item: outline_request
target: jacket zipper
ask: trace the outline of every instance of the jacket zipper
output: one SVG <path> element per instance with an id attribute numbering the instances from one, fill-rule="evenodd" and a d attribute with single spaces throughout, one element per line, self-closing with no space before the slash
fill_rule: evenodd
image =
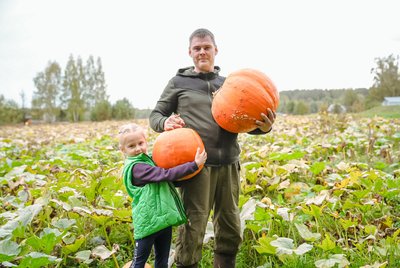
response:
<path id="1" fill-rule="evenodd" d="M 208 95 L 210 102 L 210 108 L 212 105 L 212 98 L 211 85 L 209 81 L 210 80 L 206 80 L 208 88 Z M 222 159 L 221 152 L 221 148 L 218 147 L 218 162 L 221 163 L 221 157 Z M 217 133 L 217 137 L 220 137 L 220 128 L 218 128 Z"/>

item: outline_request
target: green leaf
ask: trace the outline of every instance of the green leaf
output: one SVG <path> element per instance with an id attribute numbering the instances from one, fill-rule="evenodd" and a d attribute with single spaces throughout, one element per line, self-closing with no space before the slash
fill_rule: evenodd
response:
<path id="1" fill-rule="evenodd" d="M 308 230 L 307 226 L 306 226 L 303 224 L 301 224 L 295 223 L 295 227 L 296 227 L 300 235 L 304 240 L 313 242 L 314 241 L 318 240 L 321 238 L 321 234 L 319 233 L 313 233 Z"/>
<path id="2" fill-rule="evenodd" d="M 70 233 L 68 233 L 62 237 L 62 241 L 66 244 L 69 245 L 75 242 L 76 240 L 76 236 Z"/>
<path id="3" fill-rule="evenodd" d="M 243 194 L 247 195 L 253 192 L 258 190 L 259 188 L 258 189 L 257 185 L 249 185 L 251 186 L 246 186 L 246 187 L 242 189 L 243 193 Z"/>
<path id="4" fill-rule="evenodd" d="M 101 245 L 92 250 L 92 254 L 99 257 L 104 260 L 105 259 L 109 258 L 111 255 L 115 253 L 115 251 L 114 249 L 111 251 L 107 249 L 104 245 Z"/>
<path id="5" fill-rule="evenodd" d="M 254 213 L 254 219 L 257 221 L 263 222 L 267 222 L 270 221 L 273 216 L 269 210 L 266 210 L 260 207 L 256 207 L 256 209 Z"/>
<path id="6" fill-rule="evenodd" d="M 241 167 L 245 168 L 247 170 L 252 170 L 253 168 L 257 169 L 261 167 L 262 166 L 260 162 L 249 162 L 241 164 Z"/>
<path id="7" fill-rule="evenodd" d="M 262 237 L 258 239 L 258 245 L 253 246 L 259 254 L 270 254 L 275 255 L 276 253 L 276 248 L 269 243 L 274 240 L 276 239 L 272 237 Z"/>
<path id="8" fill-rule="evenodd" d="M 346 230 L 351 227 L 355 227 L 357 225 L 357 221 L 353 221 L 348 219 L 339 219 L 339 221 L 343 228 Z"/>
<path id="9" fill-rule="evenodd" d="M 113 213 L 115 218 L 122 219 L 126 219 L 131 220 L 132 215 L 132 211 L 129 207 L 128 209 L 124 209 L 114 210 Z"/>
<path id="10" fill-rule="evenodd" d="M 304 244 L 301 244 L 298 248 L 294 250 L 294 253 L 297 255 L 302 255 L 306 253 L 312 249 L 314 247 L 311 245 L 306 243 L 302 243 Z"/>
<path id="11" fill-rule="evenodd" d="M 50 254 L 53 250 L 56 244 L 60 242 L 61 242 L 61 237 L 62 233 L 58 231 L 58 229 L 45 228 L 40 237 L 35 236 L 35 235 L 28 238 L 26 242 L 27 244 L 31 246 L 34 250 L 43 252 L 47 254 Z"/>
<path id="12" fill-rule="evenodd" d="M 15 167 L 9 172 L 5 175 L 5 178 L 9 179 L 23 174 L 24 173 L 26 168 L 27 168 L 27 165 L 20 165 L 22 166 Z"/>
<path id="13" fill-rule="evenodd" d="M 305 154 L 305 152 L 297 151 L 293 151 L 295 152 L 284 153 L 274 152 L 269 155 L 269 159 L 272 160 L 280 161 L 284 160 L 289 161 L 287 160 L 302 159 Z"/>
<path id="14" fill-rule="evenodd" d="M 312 245 L 305 243 L 301 244 L 298 248 L 294 248 L 293 240 L 289 238 L 281 237 L 280 237 L 275 240 L 270 242 L 272 246 L 276 247 L 277 253 L 278 255 L 283 254 L 288 254 L 290 255 L 294 253 L 297 255 L 302 255 L 311 250 L 313 247 Z"/>
<path id="15" fill-rule="evenodd" d="M 64 245 L 62 249 L 62 252 L 67 255 L 74 252 L 78 251 L 82 244 L 85 242 L 86 238 L 82 236 L 80 237 L 74 241 L 74 243 L 68 245 Z"/>
<path id="16" fill-rule="evenodd" d="M 346 267 L 351 264 L 349 262 L 345 257 L 344 254 L 335 254 L 329 256 L 329 259 L 323 259 L 315 261 L 315 266 L 318 268 L 328 268 L 336 266 L 337 263 L 339 265 L 336 267 L 341 268 Z"/>
<path id="17" fill-rule="evenodd" d="M 26 234 L 26 232 L 27 226 L 24 226 L 20 224 L 21 225 L 19 225 L 13 230 L 12 235 L 12 236 L 14 239 L 19 238 L 25 238 Z"/>
<path id="18" fill-rule="evenodd" d="M 32 252 L 24 256 L 18 267 L 19 268 L 36 268 L 47 267 L 47 265 L 57 262 L 61 262 L 61 259 L 48 255 L 38 252 Z"/>
<path id="19" fill-rule="evenodd" d="M 1 263 L 2 266 L 7 267 L 16 267 L 18 266 L 10 262 L 6 261 L 5 261 Z"/>
<path id="20" fill-rule="evenodd" d="M 90 258 L 91 256 L 91 251 L 89 250 L 83 250 L 85 251 L 80 251 L 75 254 L 75 258 L 79 260 L 85 262 L 83 263 L 89 264 L 94 261 Z"/>
<path id="21" fill-rule="evenodd" d="M 333 242 L 328 234 L 325 234 L 325 239 L 320 243 L 322 244 L 316 245 L 325 251 L 329 251 L 335 249 L 336 245 L 334 241 Z"/>
<path id="22" fill-rule="evenodd" d="M 15 229 L 16 229 L 20 226 L 24 226 L 29 225 L 35 216 L 42 210 L 42 206 L 34 204 L 35 205 L 28 206 L 17 211 L 18 216 L 8 222 L 0 228 L 0 238 L 6 237 L 11 235 Z"/>
<path id="23" fill-rule="evenodd" d="M 99 225 L 103 225 L 109 221 L 113 219 L 113 212 L 110 210 L 98 209 L 94 209 L 92 214 L 90 217 L 96 221 Z"/>
<path id="24" fill-rule="evenodd" d="M 366 190 L 362 190 L 354 191 L 351 193 L 357 197 L 357 199 L 361 199 L 368 195 L 370 192 L 371 194 L 371 191 L 367 189 Z"/>
<path id="25" fill-rule="evenodd" d="M 366 225 L 364 229 L 365 233 L 371 235 L 376 235 L 377 229 L 378 228 L 374 225 Z"/>
<path id="26" fill-rule="evenodd" d="M 74 219 L 71 220 L 66 218 L 62 218 L 64 219 L 59 219 L 59 220 L 53 223 L 53 226 L 60 229 L 67 229 L 74 225 L 75 223 L 76 225 L 76 220 Z"/>
<path id="27" fill-rule="evenodd" d="M 245 228 L 250 230 L 254 232 L 254 233 L 258 233 L 264 229 L 263 227 L 258 224 L 253 223 L 249 222 L 246 222 Z"/>
<path id="28" fill-rule="evenodd" d="M 9 240 L 3 240 L 1 241 L 0 242 L 0 263 L 6 261 L 8 261 L 13 260 L 14 256 L 17 256 L 20 252 L 21 250 L 19 246 L 16 242 Z"/>
<path id="29" fill-rule="evenodd" d="M 376 169 L 380 170 L 384 170 L 387 166 L 387 164 L 383 162 L 375 162 L 374 167 Z"/>
<path id="30" fill-rule="evenodd" d="M 254 198 L 250 198 L 242 207 L 241 211 L 240 212 L 241 232 L 242 236 L 246 225 L 246 220 L 254 220 L 254 213 L 256 209 L 257 205 L 256 201 Z"/>
<path id="31" fill-rule="evenodd" d="M 318 175 L 320 173 L 325 169 L 326 165 L 326 163 L 322 162 L 315 162 L 311 165 L 310 170 L 314 175 Z"/>
<path id="32" fill-rule="evenodd" d="M 316 218 L 320 218 L 322 214 L 322 211 L 323 207 L 319 207 L 313 204 L 311 204 L 307 207 L 303 207 L 302 210 L 305 214 L 310 215 Z"/>

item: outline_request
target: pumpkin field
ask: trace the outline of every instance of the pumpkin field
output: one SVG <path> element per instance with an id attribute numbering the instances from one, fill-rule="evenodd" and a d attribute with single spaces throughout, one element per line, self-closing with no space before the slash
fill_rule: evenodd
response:
<path id="1" fill-rule="evenodd" d="M 310 116 L 278 116 L 271 133 L 264 135 L 238 134 L 241 147 L 241 187 L 240 203 L 243 239 L 237 258 L 237 267 L 325 267 L 400 267 L 400 119 L 366 118 L 344 115 L 319 114 Z M 123 157 L 119 151 L 116 136 L 119 126 L 127 122 L 109 121 L 101 122 L 42 124 L 26 126 L 1 126 L 0 134 L 0 267 L 121 267 L 132 259 L 134 245 L 131 214 L 131 201 L 126 192 L 121 177 Z M 210 223 L 204 241 L 202 267 L 212 267 L 213 230 Z M 148 132 L 150 152 L 157 134 L 150 129 L 146 120 L 136 122 L 145 126 Z"/>

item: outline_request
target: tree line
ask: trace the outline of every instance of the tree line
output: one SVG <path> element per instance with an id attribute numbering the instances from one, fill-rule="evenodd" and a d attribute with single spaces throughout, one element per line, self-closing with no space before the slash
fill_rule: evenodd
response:
<path id="1" fill-rule="evenodd" d="M 333 108 L 332 112 L 337 113 L 342 112 L 342 109 L 347 112 L 355 112 L 355 113 L 363 111 L 367 109 L 366 103 L 368 98 L 369 90 L 365 88 L 359 88 L 355 89 L 349 88 L 351 89 L 323 89 L 301 90 L 284 91 L 280 92 L 280 103 L 278 108 L 278 112 L 288 114 L 294 114 L 301 115 L 326 111 L 327 112 L 332 106 Z"/>
<path id="2" fill-rule="evenodd" d="M 135 109 L 127 98 L 119 99 L 112 105 L 107 94 L 107 86 L 104 72 L 102 66 L 101 57 L 95 59 L 91 54 L 85 62 L 84 62 L 80 56 L 76 58 L 71 54 L 63 71 L 59 63 L 55 61 L 49 61 L 44 70 L 38 73 L 33 79 L 35 87 L 32 98 L 30 108 L 26 108 L 26 99 L 23 90 L 21 93 L 22 107 L 19 107 L 15 101 L 11 100 L 7 100 L 0 94 L 0 123 L 16 123 L 31 119 L 50 123 L 58 121 L 69 121 L 73 122 L 84 121 L 101 121 L 114 119 L 118 120 L 135 118 L 135 114 L 142 117 L 147 116 L 148 111 L 145 110 Z"/>
<path id="3" fill-rule="evenodd" d="M 306 114 L 327 111 L 333 106 L 332 112 L 341 112 L 343 107 L 345 111 L 355 113 L 370 109 L 381 104 L 385 97 L 389 97 L 400 96 L 400 83 L 399 60 L 399 56 L 390 55 L 387 57 L 375 59 L 376 67 L 370 69 L 374 76 L 373 79 L 373 84 L 369 89 L 365 88 L 333 89 L 309 89 L 286 91 L 280 91 L 280 103 L 278 108 L 278 112 L 290 114 Z"/>
<path id="4" fill-rule="evenodd" d="M 31 108 L 26 108 L 25 92 L 21 92 L 22 108 L 13 100 L 7 100 L 0 94 L 0 124 L 21 122 L 25 119 L 41 120 L 46 122 L 65 121 L 79 122 L 84 120 L 101 121 L 114 119 L 118 120 L 138 118 L 147 118 L 150 112 L 149 108 L 142 110 L 134 108 L 126 97 L 111 104 L 107 92 L 107 86 L 100 56 L 96 60 L 91 56 L 84 62 L 80 56 L 74 58 L 71 54 L 64 69 L 55 61 L 49 61 L 46 67 L 33 78 L 35 89 L 31 102 Z M 384 98 L 390 96 L 400 96 L 400 85 L 399 56 L 389 55 L 390 56 L 375 59 L 376 66 L 371 71 L 374 75 L 372 84 L 370 88 L 344 89 L 302 89 L 280 92 L 280 103 L 277 112 L 292 114 L 306 114 L 329 110 L 332 105 L 335 107 L 334 111 L 340 112 L 340 107 L 344 107 L 347 112 L 360 112 L 381 104 Z"/>
<path id="5" fill-rule="evenodd" d="M 99 121 L 108 120 L 113 118 L 120 119 L 132 118 L 134 115 L 134 109 L 128 100 L 124 99 L 116 102 L 113 107 L 109 101 L 109 97 L 106 92 L 107 86 L 100 57 L 95 61 L 94 57 L 90 55 L 85 64 L 80 56 L 75 59 L 71 54 L 63 72 L 58 62 L 49 62 L 44 71 L 38 73 L 34 79 L 36 90 L 33 94 L 32 103 L 32 113 L 34 117 L 42 118 L 48 122 L 61 121 L 66 120 L 74 122 L 85 120 Z"/>

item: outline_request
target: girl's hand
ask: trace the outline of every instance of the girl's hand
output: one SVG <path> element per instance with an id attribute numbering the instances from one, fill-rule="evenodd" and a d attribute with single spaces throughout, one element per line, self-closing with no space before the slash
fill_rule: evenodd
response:
<path id="1" fill-rule="evenodd" d="M 207 158 L 207 154 L 205 150 L 205 149 L 201 152 L 200 153 L 200 149 L 198 146 L 197 151 L 195 157 L 195 161 L 198 167 L 199 167 L 204 164 Z"/>
<path id="2" fill-rule="evenodd" d="M 180 116 L 179 114 L 172 114 L 171 116 L 167 118 L 167 119 L 164 123 L 164 131 L 172 130 L 177 128 L 181 128 L 185 126 L 185 122 L 183 120 Z"/>
<path id="3" fill-rule="evenodd" d="M 256 124 L 261 131 L 266 132 L 270 131 L 274 122 L 276 118 L 276 114 L 269 108 L 267 110 L 267 115 L 263 113 L 261 113 L 261 117 L 263 118 L 263 121 L 256 120 Z"/>

